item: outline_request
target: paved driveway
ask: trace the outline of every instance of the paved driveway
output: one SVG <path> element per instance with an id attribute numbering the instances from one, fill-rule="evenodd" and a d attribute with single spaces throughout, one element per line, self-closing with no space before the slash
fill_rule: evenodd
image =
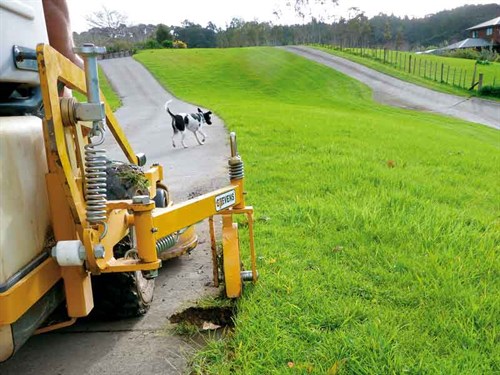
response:
<path id="1" fill-rule="evenodd" d="M 398 107 L 431 112 L 450 116 L 500 129 L 500 102 L 481 99 L 473 97 L 468 98 L 442 93 L 400 80 L 340 57 L 305 46 L 289 46 L 284 49 L 330 67 L 362 82 L 372 88 L 374 99 L 382 103 Z"/>

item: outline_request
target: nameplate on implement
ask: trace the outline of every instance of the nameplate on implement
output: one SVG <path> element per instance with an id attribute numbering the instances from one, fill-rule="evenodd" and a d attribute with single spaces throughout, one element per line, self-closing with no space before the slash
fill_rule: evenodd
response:
<path id="1" fill-rule="evenodd" d="M 227 208 L 235 204 L 236 203 L 236 199 L 235 190 L 231 190 L 227 192 L 216 196 L 215 199 L 215 207 L 217 212 Z"/>

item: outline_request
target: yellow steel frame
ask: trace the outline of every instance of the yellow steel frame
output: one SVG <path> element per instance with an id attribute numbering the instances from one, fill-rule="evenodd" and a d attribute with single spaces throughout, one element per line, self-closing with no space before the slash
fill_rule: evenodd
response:
<path id="1" fill-rule="evenodd" d="M 11 288 L 0 294 L 0 326 L 13 323 L 21 316 L 36 302 L 46 293 L 50 290 L 55 283 L 61 278 L 61 269 L 53 259 L 49 258 L 36 268 L 20 281 Z"/>
<path id="2" fill-rule="evenodd" d="M 212 244 L 215 244 L 213 225 L 213 215 L 223 215 L 224 267 L 226 290 L 229 297 L 238 297 L 241 293 L 242 285 L 240 273 L 241 269 L 237 228 L 232 219 L 232 214 L 248 214 L 253 276 L 256 281 L 255 256 L 253 237 L 253 209 L 244 205 L 243 179 L 231 180 L 231 185 L 182 203 L 163 208 L 155 208 L 153 201 L 145 204 L 134 204 L 131 200 L 107 201 L 107 219 L 108 233 L 100 240 L 102 228 L 90 225 L 86 220 L 86 204 L 83 191 L 83 147 L 89 142 L 87 124 L 81 122 L 74 125 L 63 123 L 58 86 L 60 82 L 71 89 L 86 94 L 85 73 L 49 45 L 41 44 L 37 46 L 37 58 L 45 112 L 44 133 L 48 170 L 46 178 L 54 232 L 56 241 L 79 239 L 85 245 L 87 259 L 83 267 L 59 267 L 54 260 L 48 259 L 13 287 L 0 295 L 0 325 L 13 323 L 21 316 L 62 277 L 64 281 L 68 313 L 71 318 L 86 316 L 93 307 L 93 303 L 90 274 L 155 270 L 161 266 L 156 250 L 156 242 L 163 237 L 190 226 L 206 218 L 210 218 Z M 138 162 L 137 157 L 101 92 L 101 99 L 105 104 L 107 125 L 129 161 L 134 164 Z M 127 235 L 132 225 L 135 229 L 137 243 L 138 259 L 114 259 L 113 246 Z M 150 198 L 155 197 L 157 184 L 161 184 L 164 169 L 156 164 L 144 173 L 149 181 Z M 217 196 L 234 190 L 235 201 L 222 211 L 218 211 L 215 201 Z M 93 246 L 100 242 L 105 247 L 105 257 L 100 259 L 94 257 Z M 214 274 L 214 283 L 218 284 L 218 275 Z M 214 255 L 214 265 L 218 261 Z"/>

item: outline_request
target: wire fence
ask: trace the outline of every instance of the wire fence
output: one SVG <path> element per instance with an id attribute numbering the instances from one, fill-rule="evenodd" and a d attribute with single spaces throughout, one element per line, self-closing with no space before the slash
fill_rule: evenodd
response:
<path id="1" fill-rule="evenodd" d="M 321 44 L 320 47 L 331 49 L 373 60 L 389 66 L 401 72 L 451 86 L 468 90 L 478 90 L 487 85 L 496 86 L 497 79 L 495 74 L 481 72 L 477 62 L 471 67 L 467 68 L 445 63 L 441 60 L 450 58 L 434 56 L 430 59 L 428 55 L 421 55 L 413 53 L 379 48 L 365 48 L 361 47 L 351 48 L 343 48 L 332 45 L 328 45 Z"/>

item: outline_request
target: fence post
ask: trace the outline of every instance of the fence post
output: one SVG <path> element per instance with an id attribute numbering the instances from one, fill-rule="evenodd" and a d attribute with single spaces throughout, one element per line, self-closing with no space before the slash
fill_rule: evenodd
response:
<path id="1" fill-rule="evenodd" d="M 466 80 L 467 72 L 468 71 L 464 70 L 463 86 L 463 88 L 466 88 L 465 84 Z"/>
<path id="2" fill-rule="evenodd" d="M 475 82 L 476 75 L 477 65 L 477 61 L 474 65 L 473 77 L 472 78 L 471 87 L 474 86 Z"/>
<path id="3" fill-rule="evenodd" d="M 456 66 L 454 69 L 453 77 L 453 81 L 452 85 L 455 86 L 455 80 L 456 70 Z"/>
<path id="4" fill-rule="evenodd" d="M 426 65 L 427 67 L 427 60 L 425 60 L 424 63 L 424 78 L 427 78 Z"/>
<path id="5" fill-rule="evenodd" d="M 446 78 L 446 83 L 448 84 L 449 79 L 450 67 L 451 66 L 448 66 Z"/>
<path id="6" fill-rule="evenodd" d="M 440 81 L 442 84 L 443 80 L 444 66 L 444 65 L 445 64 L 441 63 L 441 77 Z"/>
<path id="7" fill-rule="evenodd" d="M 478 90 L 479 92 L 482 88 L 483 82 L 483 73 L 481 73 L 479 75 L 478 86 Z"/>
<path id="8" fill-rule="evenodd" d="M 409 55 L 408 73 L 411 74 L 411 65 L 412 57 L 413 56 Z"/>
<path id="9" fill-rule="evenodd" d="M 462 69 L 461 67 L 460 72 L 458 83 L 458 86 L 461 87 L 462 79 Z"/>

